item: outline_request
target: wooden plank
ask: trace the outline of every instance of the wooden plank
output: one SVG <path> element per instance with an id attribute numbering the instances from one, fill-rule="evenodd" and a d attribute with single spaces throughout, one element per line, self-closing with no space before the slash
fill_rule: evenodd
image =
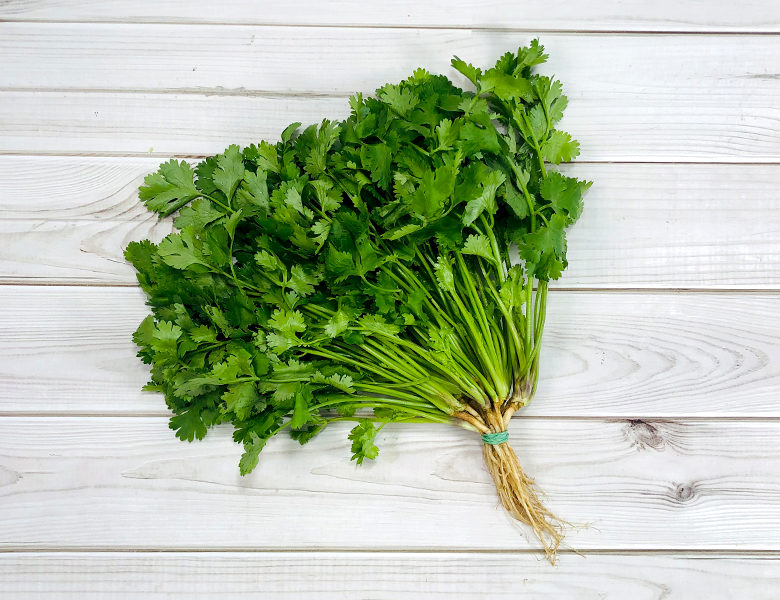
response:
<path id="1" fill-rule="evenodd" d="M 138 198 L 138 188 L 146 174 L 155 170 L 167 158 L 147 157 L 63 157 L 41 156 L 0 156 L 0 179 L 3 183 L 3 189 L 0 195 L 0 214 L 2 220 L 21 219 L 47 221 L 104 220 L 138 222 L 146 220 L 150 214 Z"/>
<path id="2" fill-rule="evenodd" d="M 471 90 L 473 86 L 449 64 L 455 54 L 479 66 L 492 65 L 500 55 L 530 41 L 534 35 L 482 30 L 244 26 L 226 27 L 203 25 L 152 25 L 7 23 L 0 25 L 0 54 L 5 57 L 1 85 L 5 89 L 164 91 L 205 91 L 247 93 L 327 94 L 345 96 L 356 91 L 371 93 L 386 82 L 406 79 L 417 66 L 445 75 Z M 721 36 L 717 35 L 622 35 L 616 36 L 546 33 L 540 38 L 551 57 L 541 70 L 559 77 L 574 100 L 585 98 L 606 102 L 611 95 L 630 93 L 641 103 L 658 96 L 699 105 L 712 92 L 712 105 L 730 97 L 749 99 L 755 94 L 777 97 L 780 84 L 775 76 L 780 52 L 774 36 L 758 35 Z"/>
<path id="3" fill-rule="evenodd" d="M 216 598 L 250 597 L 260 591 L 265 600 L 299 600 L 303 594 L 315 594 L 318 600 L 342 600 L 346 597 L 367 597 L 378 600 L 474 599 L 489 589 L 491 598 L 514 600 L 522 598 L 560 597 L 565 589 L 565 599 L 638 600 L 712 600 L 731 598 L 774 600 L 780 579 L 777 556 L 739 555 L 656 554 L 563 556 L 555 569 L 535 556 L 522 553 L 498 554 L 462 553 L 357 553 L 339 552 L 317 553 L 213 553 L 58 553 L 0 554 L 0 586 L 15 600 L 35 600 L 53 594 L 60 600 L 81 600 L 87 598 L 135 599 L 142 593 L 145 600 L 212 600 Z"/>
<path id="4" fill-rule="evenodd" d="M 290 35 L 289 28 L 230 27 L 233 36 L 225 36 L 222 27 L 198 27 L 208 39 L 187 35 L 188 28 L 161 25 L 152 45 L 138 43 L 149 36 L 146 26 L 6 25 L 7 53 L 13 57 L 3 76 L 11 90 L 0 95 L 0 114 L 5 115 L 1 125 L 0 153 L 145 153 L 149 151 L 194 155 L 217 153 L 230 143 L 249 143 L 261 138 L 275 139 L 284 126 L 293 121 L 312 123 L 324 117 L 343 118 L 348 111 L 345 95 L 356 90 L 371 92 L 380 84 L 405 77 L 415 65 L 453 72 L 447 65 L 453 52 L 482 64 L 524 41 L 509 33 L 424 30 L 304 29 L 301 36 Z M 780 161 L 780 138 L 777 127 L 780 80 L 774 74 L 780 49 L 770 36 L 573 36 L 551 34 L 544 37 L 553 57 L 548 70 L 563 79 L 571 101 L 564 124 L 582 143 L 583 161 L 775 162 Z M 41 49 L 13 29 L 43 28 L 36 38 Z M 67 40 L 49 39 L 46 28 L 70 28 Z M 91 48 L 85 27 L 106 29 Z M 54 91 L 51 87 L 75 87 L 92 91 Z M 307 41 L 306 60 L 300 60 L 302 39 Z M 133 31 L 117 41 L 115 31 Z M 125 88 L 125 94 L 105 90 L 112 87 Z M 27 87 L 46 86 L 47 94 Z M 179 51 L 177 38 L 186 46 Z"/>
<path id="5" fill-rule="evenodd" d="M 189 444 L 176 441 L 162 417 L 0 418 L 0 499 L 0 546 L 9 549 L 211 549 L 236 550 L 381 549 L 520 550 L 534 547 L 497 504 L 494 487 L 483 464 L 479 438 L 469 431 L 440 425 L 387 425 L 378 438 L 381 458 L 361 468 L 349 462 L 348 423 L 334 423 L 303 449 L 288 436 L 270 441 L 254 474 L 241 478 L 237 466 L 239 451 L 227 426 L 218 428 L 202 442 Z M 567 543 L 580 550 L 697 549 L 780 551 L 780 423 L 776 421 L 627 421 L 515 419 L 511 426 L 512 442 L 527 471 L 536 478 L 554 512 L 583 527 L 569 531 Z"/>
<path id="6" fill-rule="evenodd" d="M 779 295 L 589 293 L 554 292 L 550 295 L 537 398 L 521 414 L 535 416 L 679 417 L 684 416 L 780 416 L 777 393 L 780 382 L 780 301 Z M 0 331 L 0 412 L 130 414 L 146 413 L 167 414 L 160 395 L 140 391 L 148 376 L 147 367 L 140 362 L 130 336 L 146 313 L 141 290 L 133 288 L 4 287 L 0 287 Z"/>
<path id="7" fill-rule="evenodd" d="M 780 174 L 779 165 L 710 165 L 590 164 L 584 163 L 564 166 L 566 173 L 597 182 L 587 195 L 586 211 L 569 235 L 569 268 L 557 286 L 595 288 L 695 288 L 772 289 L 780 286 L 780 245 L 775 241 L 780 224 L 780 195 L 776 183 Z M 0 201 L 0 230 L 7 242 L 0 246 L 0 283 L 132 284 L 136 275 L 121 255 L 130 239 L 159 238 L 170 231 L 169 221 L 160 222 L 137 200 L 137 188 L 145 174 L 156 169 L 161 158 L 32 157 L 0 156 L 0 181 L 6 182 Z"/>
<path id="8" fill-rule="evenodd" d="M 28 220 L 14 220 L 0 223 L 3 237 L 12 243 L 0 250 L 0 280 L 37 284 L 76 283 L 98 284 L 111 283 L 130 284 L 136 279 L 132 267 L 126 263 L 122 254 L 129 241 L 149 238 L 158 241 L 173 229 L 170 221 L 159 221 L 156 216 L 148 214 L 136 222 L 107 220 L 101 222 Z"/>
<path id="9" fill-rule="evenodd" d="M 0 112 L 4 117 L 0 124 L 0 153 L 60 153 L 125 155 L 129 153 L 154 154 L 206 155 L 219 153 L 232 143 L 244 145 L 263 139 L 275 139 L 284 126 L 297 120 L 306 123 L 317 122 L 324 118 L 344 118 L 348 112 L 347 101 L 341 98 L 220 96 L 206 95 L 49 92 L 2 92 L 0 96 Z"/>
<path id="10" fill-rule="evenodd" d="M 269 1 L 231 0 L 217 4 L 203 0 L 159 0 L 151 4 L 135 2 L 131 0 L 105 0 L 99 3 L 70 0 L 7 0 L 0 5 L 0 19 L 8 21 L 65 21 L 197 23 L 213 23 L 389 26 L 464 27 L 489 27 L 499 29 L 542 29 L 584 31 L 741 31 L 780 32 L 780 13 L 776 4 L 755 0 L 732 3 L 715 2 L 703 6 L 700 2 L 663 0 L 651 3 L 638 1 L 608 0 L 585 4 L 554 0 L 525 0 L 519 2 L 508 0 L 489 0 L 478 5 L 464 0 L 416 2 L 405 0 L 389 3 L 376 0 L 346 0 L 324 3 L 313 0 L 279 3 Z"/>
<path id="11" fill-rule="evenodd" d="M 349 113 L 346 99 L 331 97 L 286 96 L 278 97 L 132 93 L 14 92 L 0 93 L 0 112 L 5 116 L 0 125 L 0 154 L 44 154 L 165 155 L 200 156 L 220 153 L 231 143 L 246 145 L 264 139 L 273 141 L 290 122 L 312 123 L 327 119 L 342 119 Z M 608 98 L 580 98 L 570 104 L 565 125 L 582 144 L 581 160 L 596 162 L 780 162 L 780 141 L 775 122 L 780 116 L 777 100 L 763 93 L 749 98 L 730 97 L 719 101 L 710 100 L 719 94 L 712 90 L 695 103 L 678 95 L 661 98 L 637 98 L 633 92 L 617 93 Z"/>

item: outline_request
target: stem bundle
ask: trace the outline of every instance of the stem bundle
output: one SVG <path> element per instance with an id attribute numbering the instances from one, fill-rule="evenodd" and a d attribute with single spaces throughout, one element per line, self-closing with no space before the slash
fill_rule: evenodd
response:
<path id="1" fill-rule="evenodd" d="M 171 427 L 182 440 L 202 439 L 212 425 L 229 422 L 235 427 L 234 440 L 243 444 L 241 474 L 252 472 L 267 441 L 284 429 L 303 445 L 331 422 L 356 421 L 349 437 L 356 462 L 377 457 L 376 436 L 386 423 L 449 423 L 488 435 L 504 432 L 513 413 L 531 401 L 537 387 L 549 281 L 558 278 L 567 265 L 565 230 L 579 218 L 582 194 L 591 184 L 546 168 L 577 156 L 579 145 L 557 126 L 567 102 L 559 82 L 533 71 L 548 57 L 537 41 L 506 54 L 486 71 L 455 58 L 451 65 L 473 84 L 474 91 L 465 91 L 444 77 L 419 69 L 406 80 L 379 88 L 375 97 L 351 96 L 349 118 L 338 123 L 326 119 L 299 132 L 300 122 L 285 128 L 277 142 L 230 148 L 196 165 L 172 159 L 144 179 L 139 198 L 162 217 L 178 212 L 175 231 L 159 243 L 131 242 L 124 255 L 134 264 L 152 312 L 133 335 L 142 359 L 152 366 L 148 389 L 162 392 L 172 413 Z M 484 458 L 507 512 L 533 529 L 552 561 L 561 540 L 561 522 L 545 509 L 513 450 L 500 436 L 485 438 Z"/>

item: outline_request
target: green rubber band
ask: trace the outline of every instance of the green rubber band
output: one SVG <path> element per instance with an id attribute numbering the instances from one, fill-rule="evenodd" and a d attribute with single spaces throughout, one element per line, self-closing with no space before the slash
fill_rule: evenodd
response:
<path id="1" fill-rule="evenodd" d="M 482 434 L 482 439 L 485 444 L 494 445 L 499 445 L 508 441 L 509 435 L 509 431 L 502 431 L 502 432 Z"/>

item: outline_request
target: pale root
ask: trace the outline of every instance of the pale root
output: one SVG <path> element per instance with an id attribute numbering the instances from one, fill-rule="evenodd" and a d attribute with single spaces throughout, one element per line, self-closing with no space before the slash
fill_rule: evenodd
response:
<path id="1" fill-rule="evenodd" d="M 549 561 L 554 564 L 563 535 L 563 523 L 543 505 L 535 489 L 534 480 L 525 474 L 513 449 L 506 443 L 496 445 L 484 444 L 484 457 L 487 468 L 494 480 L 499 498 L 503 506 L 512 517 L 530 526 L 542 544 Z"/>
<path id="2" fill-rule="evenodd" d="M 535 487 L 534 480 L 524 472 L 514 451 L 508 442 L 497 444 L 484 444 L 483 452 L 486 466 L 494 481 L 501 504 L 513 518 L 529 526 L 540 541 L 550 562 L 554 564 L 557 556 L 557 552 L 563 538 L 563 529 L 566 523 L 557 517 L 546 508 L 540 499 Z M 511 404 L 503 410 L 495 405 L 488 410 L 457 413 L 455 416 L 467 422 L 481 433 L 498 433 L 506 430 L 511 416 L 519 406 Z"/>

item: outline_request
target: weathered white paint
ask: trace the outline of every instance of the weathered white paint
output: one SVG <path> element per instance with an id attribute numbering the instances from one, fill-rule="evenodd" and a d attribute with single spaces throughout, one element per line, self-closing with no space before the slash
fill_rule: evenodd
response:
<path id="1" fill-rule="evenodd" d="M 537 547 L 498 505 L 493 483 L 484 466 L 477 433 L 440 425 L 387 425 L 378 437 L 381 458 L 360 467 L 349 461 L 348 423 L 334 423 L 303 448 L 285 435 L 268 443 L 257 470 L 242 479 L 238 470 L 239 446 L 232 441 L 230 426 L 220 427 L 196 444 L 176 441 L 163 417 L 6 417 L 0 420 L 0 500 L 0 549 L 90 548 L 121 549 L 387 549 L 517 550 Z M 512 419 L 511 442 L 527 471 L 545 492 L 550 509 L 581 528 L 569 530 L 566 542 L 577 550 L 699 549 L 780 551 L 780 425 L 779 421 Z"/>
<path id="2" fill-rule="evenodd" d="M 721 165 L 593 164 L 585 163 L 562 166 L 567 173 L 596 182 L 586 195 L 586 210 L 569 233 L 569 269 L 554 286 L 568 288 L 712 288 L 777 289 L 780 285 L 780 244 L 776 243 L 780 224 L 780 165 Z M 162 158 L 0 156 L 0 181 L 8 182 L 0 200 L 0 233 L 7 242 L 0 245 L 0 281 L 7 283 L 130 284 L 136 281 L 133 269 L 124 261 L 122 251 L 129 241 L 150 237 L 156 240 L 170 232 L 170 220 L 161 222 L 137 200 L 137 188 L 145 174 L 155 170 Z"/>
<path id="3" fill-rule="evenodd" d="M 56 590 L 58 600 L 136 600 L 213 600 L 217 598 L 254 598 L 260 596 L 269 600 L 299 600 L 306 595 L 321 600 L 342 600 L 346 598 L 369 598 L 379 600 L 471 600 L 489 595 L 498 600 L 537 600 L 543 597 L 596 600 L 708 600 L 715 598 L 775 600 L 780 578 L 774 556 L 761 555 L 693 554 L 562 555 L 554 569 L 534 555 L 522 553 L 394 553 L 302 552 L 268 553 L 212 552 L 202 553 L 37 552 L 20 554 L 0 554 L 0 577 L 6 593 L 15 600 L 37 600 L 50 590 Z"/>
<path id="4" fill-rule="evenodd" d="M 667 31 L 780 32 L 780 11 L 776 4 L 759 0 L 745 0 L 739 3 L 665 0 L 650 3 L 639 0 L 603 0 L 585 3 L 562 0 L 487 0 L 478 4 L 468 0 L 431 0 L 424 2 L 401 0 L 392 3 L 379 0 L 336 0 L 325 3 L 317 0 L 299 0 L 281 3 L 270 0 L 228 0 L 217 4 L 206 0 L 156 0 L 150 3 L 131 0 L 104 0 L 100 2 L 82 2 L 78 0 L 5 0 L 0 6 L 0 20 L 21 21 L 195 23 L 339 25 L 360 26 L 495 28 L 500 29 L 595 31 Z"/>
<path id="5" fill-rule="evenodd" d="M 11 599 L 268 597 L 475 598 L 489 593 L 496 598 L 774 599 L 779 581 L 780 500 L 778 382 L 780 252 L 778 210 L 780 47 L 772 34 L 780 31 L 779 7 L 767 2 L 522 1 L 339 2 L 156 2 L 0 1 L 0 155 L 0 202 L 0 415 L 0 595 Z M 513 444 L 561 517 L 594 526 L 571 531 L 567 540 L 588 557 L 565 553 L 556 569 L 545 564 L 498 506 L 474 436 L 455 428 L 389 426 L 382 431 L 382 456 L 360 469 L 349 463 L 345 426 L 334 427 L 303 448 L 286 438 L 271 441 L 255 474 L 241 479 L 236 467 L 239 450 L 223 427 L 198 444 L 178 443 L 167 428 L 161 398 L 138 391 L 146 376 L 128 336 L 145 311 L 120 250 L 131 239 L 163 236 L 170 226 L 145 213 L 133 197 L 139 180 L 166 155 L 197 156 L 221 151 L 228 144 L 275 138 L 287 123 L 346 115 L 345 95 L 403 77 L 419 64 L 448 74 L 451 53 L 483 64 L 539 33 L 552 54 L 549 69 L 563 80 L 572 102 L 564 124 L 582 143 L 585 162 L 563 168 L 595 181 L 583 219 L 570 235 L 571 265 L 561 286 L 601 290 L 552 292 L 539 395 L 512 424 Z M 697 293 L 674 293 L 671 288 L 698 288 Z M 697 35 L 637 35 L 654 31 Z"/>
<path id="6" fill-rule="evenodd" d="M 780 417 L 777 389 L 780 385 L 780 294 L 644 293 L 575 292 L 553 291 L 550 295 L 537 398 L 518 415 L 577 417 Z M 148 367 L 135 357 L 136 350 L 130 336 L 146 313 L 143 294 L 138 288 L 0 286 L 0 328 L 4 333 L 0 338 L 0 413 L 51 414 L 167 414 L 161 395 L 139 391 L 148 378 Z"/>

